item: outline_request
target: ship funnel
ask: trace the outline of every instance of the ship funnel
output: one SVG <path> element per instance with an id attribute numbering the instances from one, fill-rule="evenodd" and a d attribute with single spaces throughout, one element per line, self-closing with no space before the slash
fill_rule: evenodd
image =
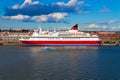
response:
<path id="1" fill-rule="evenodd" d="M 78 31 L 78 24 L 77 24 L 73 26 L 69 31 L 70 34 L 76 34 Z"/>
<path id="2" fill-rule="evenodd" d="M 78 24 L 77 24 L 73 26 L 70 30 L 78 30 Z"/>

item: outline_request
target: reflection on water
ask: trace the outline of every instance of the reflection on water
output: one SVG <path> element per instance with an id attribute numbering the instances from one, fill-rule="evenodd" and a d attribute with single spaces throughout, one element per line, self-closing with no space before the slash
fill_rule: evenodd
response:
<path id="1" fill-rule="evenodd" d="M 95 80 L 109 80 L 120 79 L 120 71 L 119 66 L 120 68 L 119 60 L 120 62 L 120 56 L 119 51 L 120 53 L 120 48 L 118 47 L 115 48 L 111 47 L 90 47 L 68 48 L 70 47 L 65 48 L 59 47 L 55 47 L 55 49 L 50 51 L 44 51 L 39 47 L 0 47 L 0 52 L 1 50 L 0 57 L 0 80 L 82 80 L 80 79 L 87 80 L 85 79 L 90 80 L 88 79 Z M 114 54 L 110 51 L 114 51 Z"/>
<path id="2" fill-rule="evenodd" d="M 89 77 L 89 74 L 86 72 L 91 70 L 88 69 L 92 68 L 92 70 L 95 68 L 97 56 L 97 49 L 95 48 L 92 49 L 94 50 L 89 51 L 89 48 L 86 49 L 85 46 L 83 50 L 83 48 L 77 49 L 71 48 L 73 49 L 67 48 L 68 49 L 58 48 L 54 49 L 56 50 L 50 51 L 41 51 L 39 47 L 33 48 L 34 47 L 30 47 L 30 50 L 34 53 L 30 55 L 33 57 L 36 57 L 32 59 L 34 60 L 33 66 L 35 70 L 36 68 L 35 73 L 33 73 L 33 75 L 39 71 L 41 71 L 37 74 L 39 74 L 38 77 L 41 76 L 40 78 L 42 79 L 53 80 L 59 80 L 66 79 L 64 80 L 68 79 L 66 80 L 82 79 L 83 76 L 83 79 Z M 86 52 L 90 51 L 89 52 L 89 53 Z M 90 62 L 87 62 L 88 61 Z M 86 62 L 88 63 L 85 63 Z"/>
<path id="3" fill-rule="evenodd" d="M 83 49 L 98 49 L 100 47 L 96 46 L 80 46 L 74 47 L 76 46 L 70 47 L 71 46 L 66 46 L 64 47 L 26 47 L 28 48 L 32 51 L 46 51 L 50 49 L 53 50 L 65 50 L 66 49 L 71 50 L 76 49 L 74 50 Z"/>

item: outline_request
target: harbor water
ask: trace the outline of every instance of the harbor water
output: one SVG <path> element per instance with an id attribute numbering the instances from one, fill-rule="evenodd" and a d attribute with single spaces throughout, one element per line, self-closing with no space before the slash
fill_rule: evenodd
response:
<path id="1" fill-rule="evenodd" d="M 40 47 L 32 47 L 6 46 L 1 46 L 0 49 L 0 80 L 120 80 L 120 47 L 118 46 L 102 46 L 95 48 L 90 48 L 90 47 L 71 49 L 65 48 L 67 49 L 61 48 L 56 48 L 52 50 L 46 51 L 48 50 L 41 50 Z"/>

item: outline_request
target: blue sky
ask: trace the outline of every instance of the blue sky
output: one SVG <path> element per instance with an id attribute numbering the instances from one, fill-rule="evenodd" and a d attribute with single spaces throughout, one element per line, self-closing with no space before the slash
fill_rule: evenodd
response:
<path id="1" fill-rule="evenodd" d="M 51 29 L 55 27 L 58 28 L 69 28 L 75 24 L 78 24 L 80 30 L 110 30 L 114 31 L 115 30 L 120 31 L 120 4 L 119 6 L 120 1 L 118 0 L 1 0 L 0 5 L 0 29 L 7 29 L 11 28 L 18 29 L 35 29 L 39 27 L 40 26 L 43 28 L 48 29 L 46 28 Z"/>

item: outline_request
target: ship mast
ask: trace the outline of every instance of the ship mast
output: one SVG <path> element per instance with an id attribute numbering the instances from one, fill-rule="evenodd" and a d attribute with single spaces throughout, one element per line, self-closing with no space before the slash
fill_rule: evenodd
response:
<path id="1" fill-rule="evenodd" d="M 39 28 L 38 31 L 39 29 L 38 34 L 40 34 L 42 33 L 42 28 L 40 26 Z"/>

